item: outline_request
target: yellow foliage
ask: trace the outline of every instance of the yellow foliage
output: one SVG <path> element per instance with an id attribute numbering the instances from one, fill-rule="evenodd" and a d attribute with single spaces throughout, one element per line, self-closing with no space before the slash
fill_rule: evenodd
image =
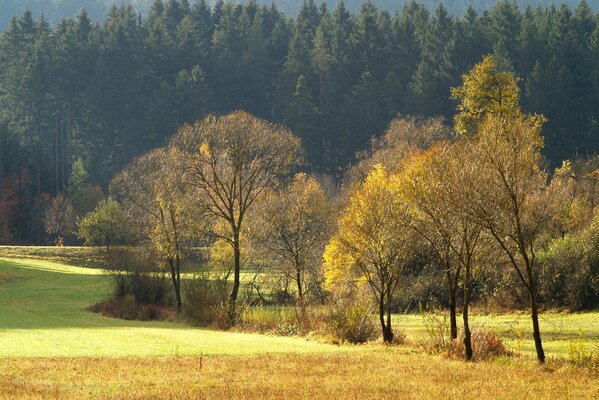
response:
<path id="1" fill-rule="evenodd" d="M 455 129 L 458 134 L 473 134 L 479 122 L 488 114 L 493 114 L 509 118 L 517 117 L 521 115 L 519 104 L 519 89 L 516 78 L 509 72 L 500 71 L 491 55 L 486 55 L 481 62 L 475 65 L 471 71 L 463 76 L 463 85 L 452 89 L 452 98 L 459 101 L 458 113 L 455 117 Z"/>
<path id="2" fill-rule="evenodd" d="M 380 164 L 375 167 L 361 186 L 357 188 L 348 206 L 341 216 L 337 233 L 326 248 L 324 255 L 325 285 L 330 288 L 352 279 L 355 285 L 360 278 L 367 280 L 375 292 L 381 287 L 394 283 L 402 268 L 402 261 L 406 255 L 409 241 L 407 227 L 408 210 L 401 198 L 397 176 L 389 174 Z"/>

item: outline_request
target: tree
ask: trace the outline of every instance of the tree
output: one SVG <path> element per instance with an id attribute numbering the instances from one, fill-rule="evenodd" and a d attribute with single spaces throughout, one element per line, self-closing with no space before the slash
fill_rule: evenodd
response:
<path id="1" fill-rule="evenodd" d="M 277 258 L 278 268 L 287 278 L 296 284 L 299 304 L 303 306 L 306 294 L 320 287 L 322 280 L 320 276 L 321 261 L 328 234 L 332 212 L 329 200 L 317 179 L 304 174 L 297 174 L 289 185 L 266 191 L 259 202 L 255 225 L 260 228 L 255 240 Z"/>
<path id="2" fill-rule="evenodd" d="M 432 250 L 434 261 L 440 264 L 446 276 L 450 311 L 451 337 L 457 339 L 456 297 L 460 284 L 463 290 L 462 312 L 464 331 L 464 345 L 467 360 L 471 360 L 473 355 L 469 322 L 470 286 L 472 273 L 481 242 L 481 227 L 462 209 L 460 200 L 467 185 L 469 176 L 462 173 L 463 158 L 463 147 L 458 144 L 440 144 L 426 152 L 409 160 L 402 176 L 402 194 L 412 207 L 414 221 L 410 227 L 427 242 Z"/>
<path id="3" fill-rule="evenodd" d="M 377 165 L 367 178 L 365 182 L 356 189 L 347 207 L 341 214 L 337 231 L 327 246 L 324 254 L 325 266 L 325 279 L 329 282 L 358 273 L 358 279 L 366 281 L 376 299 L 380 323 L 384 341 L 388 343 L 392 342 L 394 336 L 391 317 L 393 299 L 402 274 L 410 257 L 410 245 L 409 216 L 407 205 L 402 201 L 398 181 L 395 176 L 389 174 L 381 165 Z"/>
<path id="4" fill-rule="evenodd" d="M 175 155 L 161 147 L 135 160 L 115 177 L 111 185 L 111 191 L 122 198 L 123 205 L 131 221 L 135 221 L 137 230 L 142 242 L 149 244 L 163 265 L 167 267 L 170 273 L 175 294 L 177 311 L 180 312 L 182 307 L 181 290 L 181 269 L 192 245 L 204 232 L 205 216 L 202 212 L 203 201 L 198 198 L 192 198 L 186 191 L 183 184 L 183 177 L 176 168 Z"/>
<path id="5" fill-rule="evenodd" d="M 129 233 L 129 223 L 125 214 L 118 203 L 114 199 L 110 198 L 100 202 L 96 207 L 96 209 L 79 220 L 77 224 L 78 226 L 77 236 L 85 241 L 85 245 L 94 245 L 98 244 L 106 246 L 106 251 L 110 251 L 110 245 L 124 241 L 127 237 Z"/>
<path id="6" fill-rule="evenodd" d="M 300 161 L 300 141 L 285 127 L 267 122 L 242 111 L 238 111 L 221 117 L 210 115 L 196 124 L 183 126 L 170 143 L 170 148 L 177 153 L 180 164 L 188 177 L 187 183 L 189 190 L 195 190 L 198 196 L 206 199 L 207 212 L 216 220 L 214 234 L 229 243 L 234 253 L 234 281 L 228 304 L 229 321 L 232 325 L 236 319 L 236 303 L 240 286 L 241 246 L 240 235 L 248 212 L 253 209 L 259 196 L 269 187 L 275 183 L 278 177 L 286 173 Z"/>
<path id="7" fill-rule="evenodd" d="M 450 128 L 444 124 L 442 118 L 431 118 L 422 120 L 412 117 L 398 116 L 389 123 L 384 134 L 380 137 L 374 136 L 371 140 L 370 149 L 364 152 L 357 163 L 349 169 L 347 175 L 350 182 L 361 182 L 377 164 L 382 164 L 389 172 L 397 172 L 409 157 L 431 147 L 435 142 L 445 140 L 450 137 Z"/>
<path id="8" fill-rule="evenodd" d="M 69 200 L 61 193 L 52 200 L 44 216 L 44 224 L 47 233 L 54 236 L 56 245 L 63 245 L 65 237 L 71 235 L 75 229 L 75 215 L 73 207 Z"/>
<path id="9" fill-rule="evenodd" d="M 546 174 L 540 169 L 542 141 L 540 131 L 543 119 L 539 118 L 520 118 L 513 120 L 507 120 L 491 114 L 479 127 L 476 140 L 470 148 L 469 161 L 463 167 L 470 176 L 469 180 L 470 184 L 463 202 L 469 208 L 469 212 L 482 227 L 489 232 L 508 259 L 529 294 L 534 341 L 539 362 L 543 363 L 545 359 L 538 319 L 538 270 L 537 253 L 542 235 L 548 219 L 548 200 L 546 194 Z"/>
<path id="10" fill-rule="evenodd" d="M 460 200 L 472 218 L 493 237 L 513 267 L 529 294 L 534 341 L 539 362 L 544 363 L 545 359 L 538 319 L 537 251 L 544 226 L 547 222 L 549 209 L 546 194 L 547 177 L 541 167 L 543 140 L 540 134 L 545 119 L 541 116 L 527 116 L 522 114 L 518 105 L 519 96 L 515 78 L 508 73 L 498 71 L 492 58 L 486 56 L 464 79 L 464 86 L 453 91 L 461 102 L 455 124 L 469 134 L 474 134 L 473 139 L 463 138 L 466 144 L 463 148 L 466 156 L 461 170 L 468 176 L 468 186 Z"/>
<path id="11" fill-rule="evenodd" d="M 491 113 L 507 118 L 517 118 L 521 113 L 519 105 L 519 89 L 517 81 L 511 73 L 502 71 L 497 66 L 493 56 L 486 55 L 481 62 L 476 64 L 471 71 L 463 76 L 463 85 L 451 89 L 453 98 L 459 101 L 455 118 L 455 129 L 458 134 L 473 135 L 478 125 L 487 114 Z"/>

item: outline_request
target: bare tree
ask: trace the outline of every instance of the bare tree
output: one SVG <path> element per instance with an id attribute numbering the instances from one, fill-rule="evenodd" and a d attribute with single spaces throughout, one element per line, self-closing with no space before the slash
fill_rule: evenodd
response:
<path id="1" fill-rule="evenodd" d="M 464 343 L 467 360 L 472 358 L 471 332 L 469 325 L 470 281 L 476 254 L 480 247 L 481 228 L 462 208 L 459 200 L 463 193 L 467 178 L 462 171 L 462 153 L 460 144 L 440 144 L 423 154 L 415 157 L 409 162 L 403 175 L 403 194 L 412 206 L 415 217 L 411 227 L 428 242 L 436 261 L 440 263 L 446 275 L 450 310 L 451 338 L 457 339 L 456 297 L 460 284 L 463 290 L 462 312 L 464 331 Z"/>
<path id="2" fill-rule="evenodd" d="M 75 214 L 73 206 L 67 197 L 62 194 L 60 194 L 52 200 L 45 213 L 44 218 L 44 224 L 47 234 L 55 236 L 55 244 L 62 245 L 65 237 L 74 233 L 76 227 Z"/>
<path id="3" fill-rule="evenodd" d="M 462 168 L 469 176 L 468 180 L 469 184 L 462 201 L 471 216 L 485 229 L 490 233 L 509 260 L 529 294 L 534 341 L 539 362 L 543 363 L 545 358 L 539 325 L 538 304 L 537 261 L 536 254 L 549 217 L 550 203 L 547 198 L 547 174 L 540 169 L 542 141 L 540 130 L 543 119 L 534 117 L 507 119 L 491 115 L 481 124 L 476 139 L 469 144 Z"/>
<path id="4" fill-rule="evenodd" d="M 253 208 L 259 196 L 269 187 L 274 184 L 278 177 L 289 172 L 291 167 L 299 163 L 301 151 L 300 140 L 291 133 L 287 128 L 261 120 L 243 111 L 238 111 L 225 116 L 209 116 L 194 125 L 187 125 L 181 128 L 170 144 L 171 149 L 178 153 L 179 164 L 185 172 L 189 179 L 186 184 L 207 200 L 207 210 L 216 220 L 213 233 L 230 244 L 234 253 L 234 277 L 232 290 L 229 297 L 229 320 L 232 325 L 236 318 L 236 303 L 240 286 L 241 249 L 240 236 L 248 211 Z"/>
<path id="5" fill-rule="evenodd" d="M 297 174 L 290 184 L 277 189 L 267 190 L 260 200 L 255 217 L 252 222 L 257 231 L 254 237 L 257 244 L 267 249 L 275 258 L 274 262 L 281 273 L 296 285 L 299 305 L 304 305 L 305 295 L 313 285 L 320 286 L 322 279 L 320 270 L 325 244 L 328 239 L 331 222 L 332 210 L 329 200 L 319 182 L 314 178 L 305 174 Z"/>
<path id="6" fill-rule="evenodd" d="M 177 311 L 180 312 L 182 307 L 181 290 L 181 267 L 194 241 L 202 232 L 201 226 L 206 220 L 199 205 L 201 205 L 197 198 L 192 199 L 184 189 L 182 173 L 174 168 L 173 154 L 164 149 L 157 149 L 135 160 L 119 174 L 115 177 L 111 185 L 111 191 L 121 197 L 125 209 L 137 224 L 136 229 L 142 241 L 146 241 L 157 255 L 166 265 L 170 273 L 175 294 Z"/>

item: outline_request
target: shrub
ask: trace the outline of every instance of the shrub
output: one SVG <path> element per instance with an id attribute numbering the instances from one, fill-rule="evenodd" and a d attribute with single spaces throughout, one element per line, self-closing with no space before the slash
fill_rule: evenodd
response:
<path id="1" fill-rule="evenodd" d="M 114 287 L 114 295 L 118 298 L 123 298 L 128 296 L 132 296 L 136 304 L 155 304 L 162 305 L 166 303 L 166 299 L 169 287 L 166 277 L 162 274 L 154 273 L 144 273 L 137 271 L 118 271 L 113 273 Z"/>
<path id="2" fill-rule="evenodd" d="M 599 347 L 596 347 L 595 351 L 588 349 L 585 343 L 584 335 L 582 329 L 580 329 L 578 338 L 576 340 L 569 343 L 569 347 L 568 358 L 569 362 L 579 367 L 586 368 L 595 371 L 599 371 Z"/>
<path id="3" fill-rule="evenodd" d="M 372 316 L 373 314 L 371 307 L 364 303 L 348 302 L 343 302 L 333 307 L 328 314 L 328 325 L 331 333 L 334 337 L 342 342 L 357 343 L 364 343 L 378 338 L 378 329 Z"/>
<path id="4" fill-rule="evenodd" d="M 427 334 L 427 338 L 420 341 L 420 344 L 428 354 L 438 354 L 448 350 L 451 345 L 451 338 L 448 318 L 446 313 L 442 312 L 440 308 L 432 306 L 430 312 L 421 307 L 420 311 Z"/>
<path id="5" fill-rule="evenodd" d="M 137 304 L 132 297 L 128 296 L 129 297 L 113 298 L 99 302 L 93 305 L 89 309 L 90 311 L 101 314 L 108 317 L 129 320 L 140 320 L 144 321 L 155 320 L 170 320 L 174 319 L 173 313 L 166 308 L 155 304 Z"/>
<path id="6" fill-rule="evenodd" d="M 407 335 L 402 331 L 394 327 L 393 331 L 394 337 L 393 335 L 393 340 L 391 344 L 396 345 L 401 345 L 406 343 L 407 341 Z"/>
<path id="7" fill-rule="evenodd" d="M 245 331 L 276 334 L 282 336 L 307 335 L 311 333 L 319 333 L 324 335 L 328 334 L 326 319 L 327 313 L 324 307 L 299 307 L 287 306 L 285 307 L 249 307 L 242 313 L 240 321 L 236 328 Z"/>
<path id="8" fill-rule="evenodd" d="M 182 293 L 184 299 L 182 313 L 192 322 L 200 326 L 213 326 L 221 328 L 227 327 L 227 314 L 226 310 L 227 290 L 227 283 L 223 280 L 212 280 L 207 276 L 201 274 L 183 282 Z"/>
<path id="9" fill-rule="evenodd" d="M 505 347 L 501 338 L 493 332 L 489 332 L 480 330 L 476 330 L 471 333 L 471 338 L 473 354 L 473 361 L 481 361 L 493 359 L 497 357 L 510 355 L 510 353 Z M 451 357 L 465 358 L 464 334 L 463 333 L 456 339 L 452 341 L 450 346 L 449 346 L 447 355 Z"/>

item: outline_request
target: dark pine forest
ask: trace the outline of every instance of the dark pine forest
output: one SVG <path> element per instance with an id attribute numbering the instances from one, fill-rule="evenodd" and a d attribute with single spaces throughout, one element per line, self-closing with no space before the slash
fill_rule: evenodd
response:
<path id="1" fill-rule="evenodd" d="M 450 123 L 456 104 L 450 97 L 450 88 L 460 84 L 460 77 L 486 54 L 493 54 L 501 67 L 518 75 L 524 111 L 546 115 L 545 156 L 549 165 L 594 154 L 599 150 L 599 18 L 583 0 L 575 9 L 565 5 L 523 9 L 506 0 L 483 12 L 470 8 L 461 16 L 454 15 L 441 5 L 431 12 L 426 6 L 412 1 L 399 12 L 391 13 L 366 2 L 357 13 L 351 12 L 341 1 L 333 10 L 307 0 L 293 19 L 274 6 L 263 6 L 251 1 L 243 5 L 219 1 L 212 7 L 203 1 L 156 0 L 142 18 L 131 5 L 113 6 L 101 23 L 92 22 L 85 11 L 52 25 L 42 16 L 34 19 L 30 11 L 11 19 L 0 39 L 0 243 L 42 243 L 45 239 L 40 216 L 52 197 L 67 192 L 80 214 L 92 209 L 113 176 L 133 158 L 165 143 L 181 124 L 196 121 L 208 113 L 223 114 L 240 108 L 265 119 L 284 123 L 303 139 L 308 170 L 339 177 L 358 152 L 366 148 L 371 137 L 382 133 L 390 120 L 399 114 L 424 117 L 442 116 Z"/>

